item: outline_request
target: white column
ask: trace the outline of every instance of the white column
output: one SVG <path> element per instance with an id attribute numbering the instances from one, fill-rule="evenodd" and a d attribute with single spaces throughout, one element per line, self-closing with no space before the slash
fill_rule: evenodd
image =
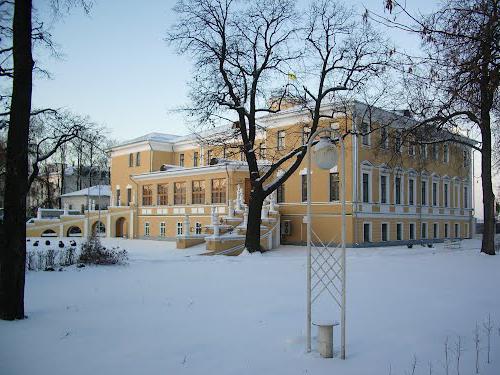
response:
<path id="1" fill-rule="evenodd" d="M 134 238 L 134 215 L 133 210 L 130 210 L 129 227 L 129 238 L 132 239 Z"/>
<path id="2" fill-rule="evenodd" d="M 64 237 L 64 226 L 61 222 L 59 225 L 59 237 Z"/>
<path id="3" fill-rule="evenodd" d="M 112 232 L 111 223 L 111 216 L 109 212 L 106 216 L 106 237 L 109 238 L 111 237 L 111 230 Z"/>
<path id="4" fill-rule="evenodd" d="M 187 215 L 184 216 L 183 229 L 183 235 L 186 237 L 190 235 L 190 225 L 189 216 Z"/>

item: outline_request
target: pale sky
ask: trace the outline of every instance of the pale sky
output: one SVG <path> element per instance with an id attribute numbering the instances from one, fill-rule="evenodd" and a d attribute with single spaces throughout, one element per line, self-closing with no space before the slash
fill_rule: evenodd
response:
<path id="1" fill-rule="evenodd" d="M 112 1 L 108 0 L 96 0 L 89 16 L 85 15 L 81 9 L 73 9 L 70 14 L 55 23 L 51 32 L 63 56 L 59 59 L 44 56 L 40 61 L 41 65 L 51 73 L 52 79 L 39 78 L 35 80 L 33 95 L 33 107 L 64 107 L 79 114 L 88 115 L 96 122 L 104 125 L 110 130 L 112 139 L 121 140 L 137 137 L 152 131 L 180 134 L 187 134 L 186 124 L 181 114 L 172 113 L 173 109 L 187 103 L 187 83 L 190 79 L 191 64 L 187 57 L 178 56 L 163 40 L 169 27 L 175 20 L 175 15 L 171 10 L 176 1 L 146 0 L 140 2 L 129 0 Z M 418 48 L 418 39 L 392 29 L 388 34 L 398 47 L 409 49 Z M 377 12 L 383 12 L 383 0 L 349 1 L 361 10 L 363 5 Z M 414 1 L 409 0 L 408 4 L 414 3 L 425 14 L 439 3 L 430 0 Z M 35 0 L 35 5 L 39 4 L 41 13 L 45 14 L 43 7 L 47 0 Z M 476 193 L 476 210 L 480 208 L 481 195 Z M 306 4 L 306 0 L 300 0 L 299 6 Z"/>

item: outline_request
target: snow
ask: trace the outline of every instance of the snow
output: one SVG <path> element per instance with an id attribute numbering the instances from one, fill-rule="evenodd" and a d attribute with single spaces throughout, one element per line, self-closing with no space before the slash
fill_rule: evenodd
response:
<path id="1" fill-rule="evenodd" d="M 450 344 L 450 374 L 456 374 L 456 357 L 453 350 L 459 334 L 465 343 L 461 359 L 461 374 L 473 374 L 475 355 L 473 337 L 476 321 L 481 325 L 490 313 L 495 327 L 492 334 L 491 364 L 486 364 L 486 336 L 481 330 L 480 374 L 492 375 L 500 373 L 500 301 L 498 289 L 500 282 L 500 257 L 480 256 L 478 240 L 465 240 L 462 249 L 426 248 L 417 246 L 412 249 L 404 247 L 349 249 L 347 260 L 347 359 L 322 359 L 317 352 L 313 338 L 313 353 L 305 353 L 306 263 L 305 248 L 289 246 L 258 256 L 229 257 L 196 255 L 205 251 L 204 245 L 177 251 L 173 242 L 137 240 L 103 239 L 105 246 L 119 246 L 130 251 L 130 260 L 127 266 L 70 267 L 61 272 L 28 272 L 26 283 L 26 320 L 13 322 L 0 321 L 0 374 L 205 374 L 390 374 L 410 373 L 414 355 L 417 361 L 415 374 L 429 374 L 428 363 L 432 360 L 433 374 L 444 374 L 444 341 L 448 336 Z M 321 319 L 340 320 L 333 307 L 329 315 L 325 304 L 314 310 L 313 322 Z M 334 350 L 339 351 L 339 327 L 335 327 Z"/>
<path id="2" fill-rule="evenodd" d="M 110 185 L 97 185 L 86 188 L 76 191 L 68 193 L 61 195 L 61 197 L 88 196 L 86 195 L 93 196 L 111 196 L 111 192 Z"/>

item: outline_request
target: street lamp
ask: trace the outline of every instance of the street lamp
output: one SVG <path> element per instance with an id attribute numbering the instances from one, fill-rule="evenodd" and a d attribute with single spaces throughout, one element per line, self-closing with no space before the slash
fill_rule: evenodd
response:
<path id="1" fill-rule="evenodd" d="M 324 128 L 318 130 L 308 138 L 307 149 L 307 351 L 311 352 L 311 346 L 312 302 L 312 269 L 312 217 L 311 194 L 312 190 L 311 175 L 312 158 L 311 151 L 312 146 L 316 137 L 323 135 L 314 147 L 316 164 L 321 169 L 325 169 L 329 170 L 338 164 L 337 142 L 340 144 L 341 152 L 341 171 L 342 175 L 341 184 L 341 250 L 340 259 L 335 258 L 334 251 L 329 255 L 337 262 L 340 260 L 340 270 L 337 272 L 331 268 L 341 282 L 340 293 L 340 299 L 336 301 L 340 308 L 341 312 L 341 358 L 345 360 L 345 330 L 346 300 L 345 296 L 346 280 L 346 251 L 345 247 L 346 235 L 346 190 L 345 183 L 346 179 L 345 174 L 345 147 L 343 139 L 339 131 L 335 129 Z M 314 272 L 316 277 L 321 281 L 324 286 L 315 298 L 316 298 L 328 287 L 328 283 L 335 283 L 335 277 L 332 281 L 328 276 L 329 269 L 325 270 L 321 264 Z M 328 243 L 325 247 L 328 252 Z M 323 278 L 327 279 L 326 283 Z"/>

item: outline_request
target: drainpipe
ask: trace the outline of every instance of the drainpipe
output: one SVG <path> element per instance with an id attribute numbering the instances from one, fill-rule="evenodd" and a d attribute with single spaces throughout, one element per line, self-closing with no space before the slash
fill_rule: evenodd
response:
<path id="1" fill-rule="evenodd" d="M 149 172 L 152 172 L 153 160 L 153 148 L 150 141 L 148 142 L 150 149 L 150 165 Z"/>

